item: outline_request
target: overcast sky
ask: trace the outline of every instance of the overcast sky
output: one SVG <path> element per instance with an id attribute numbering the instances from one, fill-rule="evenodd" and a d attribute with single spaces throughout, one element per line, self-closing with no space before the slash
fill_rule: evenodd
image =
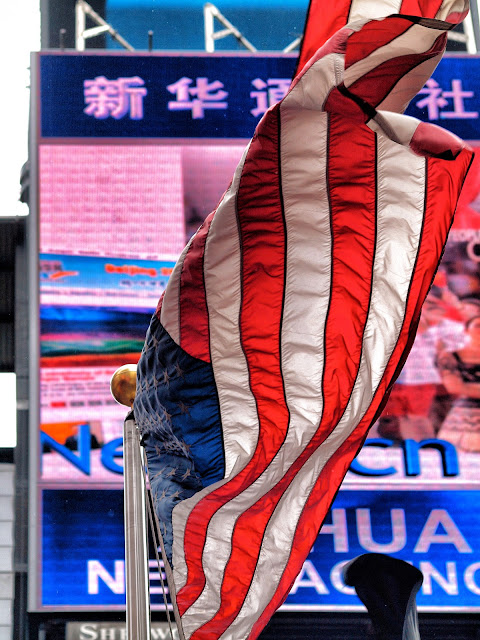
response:
<path id="1" fill-rule="evenodd" d="M 17 0 L 16 2 L 6 3 L 2 7 L 2 17 L 0 21 L 0 47 L 3 84 L 1 92 L 0 109 L 0 119 L 2 130 L 2 142 L 0 154 L 0 216 L 27 215 L 28 207 L 18 201 L 20 170 L 28 155 L 29 74 L 30 52 L 40 50 L 40 25 L 39 0 Z M 16 441 L 16 409 L 15 374 L 0 374 L 0 400 L 2 408 L 2 424 L 0 428 L 0 447 L 13 447 Z"/>

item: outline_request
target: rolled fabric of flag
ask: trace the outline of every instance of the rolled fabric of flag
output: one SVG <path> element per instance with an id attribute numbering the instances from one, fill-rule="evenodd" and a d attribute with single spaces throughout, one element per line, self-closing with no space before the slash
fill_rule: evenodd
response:
<path id="1" fill-rule="evenodd" d="M 455 25 L 463 21 L 469 11 L 469 0 L 336 0 L 330 3 L 323 0 L 311 0 L 308 8 L 300 53 L 297 66 L 299 72 L 315 53 L 321 45 L 347 24 L 370 19 L 376 19 L 396 14 L 436 19 Z"/>
<path id="2" fill-rule="evenodd" d="M 180 636 L 194 640 L 255 639 L 289 593 L 349 466 L 381 410 L 412 345 L 422 305 L 433 280 L 453 218 L 456 202 L 474 153 L 451 133 L 400 114 L 443 52 L 449 23 L 418 17 L 392 16 L 379 20 L 360 21 L 343 27 L 314 55 L 295 78 L 286 97 L 265 114 L 243 156 L 227 193 L 181 254 L 152 322 L 138 368 L 135 416 L 147 444 L 148 463 L 156 466 L 151 481 L 168 557 L 167 568 Z"/>

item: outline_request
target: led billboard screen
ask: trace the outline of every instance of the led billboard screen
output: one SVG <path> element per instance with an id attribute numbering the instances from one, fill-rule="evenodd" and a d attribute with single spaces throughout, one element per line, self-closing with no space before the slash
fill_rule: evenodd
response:
<path id="1" fill-rule="evenodd" d="M 182 248 L 226 190 L 235 168 L 260 116 L 286 93 L 295 64 L 295 56 L 44 53 L 34 56 L 32 165 L 37 199 L 31 222 L 39 236 L 33 262 L 38 265 L 39 306 L 35 325 L 38 359 L 32 362 L 31 378 L 38 380 L 39 412 L 31 417 L 34 443 L 31 490 L 37 502 L 35 553 L 31 556 L 31 608 L 38 611 L 124 608 L 122 432 L 126 409 L 116 404 L 110 394 L 110 377 L 120 365 L 137 362 L 149 321 Z M 414 347 L 385 410 L 350 469 L 316 543 L 283 608 L 290 610 L 360 610 L 360 602 L 340 578 L 343 563 L 366 551 L 392 553 L 421 568 L 426 578 L 417 600 L 421 611 L 480 611 L 480 552 L 477 533 L 480 523 L 475 505 L 480 496 L 480 360 L 474 360 L 480 321 L 480 162 L 477 158 L 468 177 L 441 266 L 427 300 Z M 480 147 L 478 58 L 446 58 L 409 108 L 408 114 L 442 125 Z M 152 568 L 151 589 L 153 608 L 162 608 L 158 576 Z"/>

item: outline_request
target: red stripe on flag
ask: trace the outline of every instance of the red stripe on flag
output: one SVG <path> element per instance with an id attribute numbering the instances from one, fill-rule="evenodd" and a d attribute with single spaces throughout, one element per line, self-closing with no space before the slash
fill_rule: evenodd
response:
<path id="1" fill-rule="evenodd" d="M 364 105 L 360 106 L 351 96 L 344 94 L 347 92 L 341 92 L 338 87 L 334 87 L 330 92 L 324 104 L 324 111 L 334 114 L 340 114 L 351 122 L 365 123 L 374 113 L 373 109 L 370 110 L 371 114 L 366 114 L 366 107 L 369 105 Z"/>
<path id="2" fill-rule="evenodd" d="M 301 569 L 305 559 L 317 538 L 320 527 L 333 501 L 339 486 L 358 448 L 353 449 L 348 439 L 327 462 L 310 495 L 297 525 L 296 532 L 291 545 L 291 554 L 275 594 L 253 626 L 247 640 L 255 640 L 274 613 L 286 599 Z"/>
<path id="3" fill-rule="evenodd" d="M 437 39 L 432 47 L 427 51 L 421 54 L 415 54 L 397 57 L 387 61 L 371 70 L 351 85 L 346 85 L 349 91 L 369 104 L 374 107 L 378 106 L 388 95 L 402 77 L 403 77 L 416 67 L 426 61 L 437 56 L 443 52 L 446 44 L 447 34 L 443 33 Z"/>
<path id="4" fill-rule="evenodd" d="M 189 355 L 210 363 L 209 332 L 209 325 L 203 268 L 205 244 L 214 213 L 210 213 L 194 237 L 183 262 L 180 280 L 179 296 L 180 314 L 180 345 Z"/>
<path id="5" fill-rule="evenodd" d="M 335 2 L 320 0 L 311 0 L 310 4 L 308 9 L 303 38 L 295 75 L 302 70 L 304 66 L 321 46 L 339 30 L 346 25 L 350 11 L 352 0 L 335 0 Z"/>
<path id="6" fill-rule="evenodd" d="M 332 276 L 330 304 L 325 331 L 324 353 L 325 363 L 323 382 L 324 405 L 321 428 L 328 434 L 343 414 L 356 378 L 362 350 L 362 338 L 369 307 L 376 232 L 376 136 L 368 127 L 357 125 L 336 114 L 330 114 L 327 177 L 327 183 L 330 197 L 332 239 Z"/>
<path id="7" fill-rule="evenodd" d="M 316 537 L 338 488 L 351 462 L 361 446 L 369 428 L 387 401 L 386 394 L 399 370 L 398 364 L 405 360 L 413 341 L 422 306 L 431 284 L 446 241 L 447 232 L 452 220 L 454 207 L 473 156 L 471 150 L 465 150 L 452 162 L 435 159 L 428 159 L 426 202 L 423 230 L 415 268 L 410 287 L 404 320 L 397 343 L 369 408 L 355 430 L 331 457 L 320 475 L 298 522 L 289 560 L 275 594 L 253 627 L 248 640 L 255 640 L 278 607 L 284 602 Z M 448 183 L 446 198 L 441 190 Z"/>
<path id="8" fill-rule="evenodd" d="M 387 45 L 410 29 L 413 23 L 408 20 L 400 18 L 390 18 L 385 20 L 368 22 L 360 31 L 353 32 L 348 41 L 345 62 L 345 70 L 357 62 L 364 59 L 379 48 Z"/>
<path id="9" fill-rule="evenodd" d="M 400 13 L 405 15 L 418 16 L 429 18 L 435 18 L 444 0 L 403 0 Z"/>
<path id="10" fill-rule="evenodd" d="M 280 187 L 278 150 L 279 140 L 279 107 L 274 107 L 267 117 L 259 124 L 244 165 L 237 198 L 237 207 L 242 257 L 242 298 L 240 316 L 240 336 L 248 367 L 251 390 L 256 400 L 259 424 L 259 436 L 254 455 L 244 469 L 228 482 L 209 494 L 194 507 L 186 523 L 185 536 L 185 558 L 187 566 L 187 582 L 177 595 L 177 603 L 181 615 L 192 605 L 202 592 L 205 580 L 202 564 L 202 553 L 209 521 L 218 509 L 239 494 L 258 478 L 271 461 L 284 441 L 289 421 L 289 413 L 285 401 L 281 368 L 280 340 L 284 290 L 286 241 Z M 199 630 L 192 638 L 206 637 Z"/>
<path id="11" fill-rule="evenodd" d="M 333 262 L 330 307 L 325 339 L 324 410 L 322 422 L 314 437 L 277 485 L 238 518 L 233 532 L 232 551 L 224 575 L 221 591 L 221 605 L 215 617 L 201 628 L 201 634 L 192 638 L 220 637 L 236 617 L 249 590 L 261 549 L 266 528 L 282 496 L 303 466 L 332 430 L 344 411 L 356 379 L 361 353 L 363 331 L 369 307 L 375 238 L 376 196 L 375 172 L 376 162 L 376 136 L 369 128 L 353 126 L 338 116 L 330 116 L 328 183 L 331 195 L 332 257 Z M 248 538 L 248 547 L 243 543 Z M 343 178 L 349 176 L 348 182 Z"/>
<path id="12" fill-rule="evenodd" d="M 164 291 L 161 295 L 159 300 L 155 311 L 155 315 L 160 319 L 161 310 L 165 293 Z"/>

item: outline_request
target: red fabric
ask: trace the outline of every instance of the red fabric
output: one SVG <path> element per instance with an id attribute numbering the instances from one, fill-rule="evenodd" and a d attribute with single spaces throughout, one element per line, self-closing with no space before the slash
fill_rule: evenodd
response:
<path id="1" fill-rule="evenodd" d="M 375 253 L 376 211 L 376 136 L 367 126 L 354 126 L 348 119 L 333 113 L 330 117 L 330 130 L 328 150 L 327 184 L 330 197 L 332 240 L 332 274 L 330 302 L 325 333 L 325 363 L 323 393 L 325 405 L 319 431 L 326 437 L 343 414 L 356 378 L 362 350 L 363 330 L 369 309 L 373 260 Z"/>
<path id="2" fill-rule="evenodd" d="M 478 148 L 474 148 L 476 154 L 466 180 L 460 196 L 454 221 L 453 229 L 480 229 L 480 213 L 469 205 L 477 199 L 480 192 L 480 155 Z"/>
<path id="3" fill-rule="evenodd" d="M 345 69 L 347 69 L 358 61 L 362 60 L 379 48 L 385 46 L 401 35 L 409 30 L 412 26 L 411 22 L 401 18 L 393 18 L 386 23 L 382 21 L 373 21 L 365 25 L 360 31 L 353 33 L 349 40 L 348 52 L 345 59 Z"/>
<path id="4" fill-rule="evenodd" d="M 207 217 L 207 218 L 198 232 L 193 239 L 183 263 L 180 285 L 180 343 L 183 349 L 193 356 L 206 362 L 210 362 L 208 315 L 203 274 L 204 247 L 214 212 Z"/>
<path id="5" fill-rule="evenodd" d="M 432 124 L 428 125 L 424 123 L 420 123 L 415 132 L 410 143 L 411 149 L 419 155 L 438 157 L 448 151 L 452 152 L 455 157 L 461 150 L 464 146 L 463 141 L 445 130 Z M 433 136 L 431 127 L 435 127 L 435 136 Z"/>
<path id="6" fill-rule="evenodd" d="M 370 118 L 361 107 L 349 97 L 341 93 L 339 89 L 335 86 L 331 91 L 325 103 L 324 108 L 325 111 L 331 113 L 341 113 L 351 121 L 356 121 L 364 123 Z"/>
<path id="7" fill-rule="evenodd" d="M 335 2 L 326 2 L 323 0 L 310 0 L 302 43 L 297 66 L 297 71 L 301 71 L 305 65 L 320 47 L 330 38 L 347 24 L 351 6 L 351 0 L 335 0 Z"/>
<path id="8" fill-rule="evenodd" d="M 386 97 L 402 77 L 414 68 L 429 59 L 437 56 L 444 50 L 447 38 L 446 34 L 442 34 L 437 39 L 433 46 L 427 51 L 423 53 L 401 56 L 393 58 L 377 66 L 369 72 L 362 76 L 359 80 L 348 86 L 348 90 L 365 101 L 373 107 L 377 107 Z M 350 52 L 350 46 L 355 47 L 355 34 L 349 40 L 346 52 Z"/>
<path id="9" fill-rule="evenodd" d="M 428 18 L 434 18 L 442 4 L 442 0 L 403 0 L 400 13 L 406 15 L 427 17 Z"/>

